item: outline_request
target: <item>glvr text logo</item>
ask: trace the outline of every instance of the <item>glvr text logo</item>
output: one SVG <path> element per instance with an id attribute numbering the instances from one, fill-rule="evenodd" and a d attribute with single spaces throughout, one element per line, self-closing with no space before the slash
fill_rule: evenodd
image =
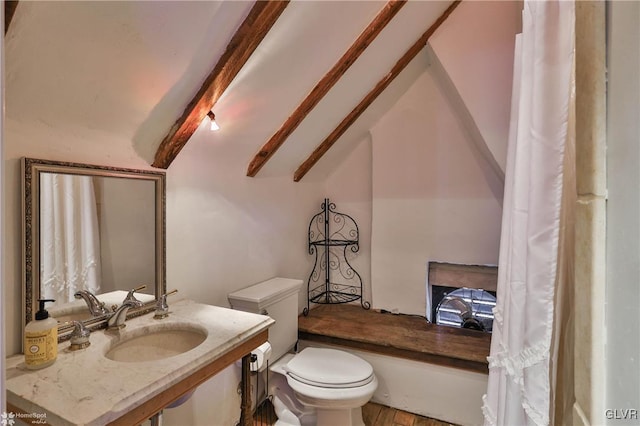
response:
<path id="1" fill-rule="evenodd" d="M 638 409 L 607 409 L 605 412 L 606 418 L 608 419 L 625 420 L 638 419 Z"/>

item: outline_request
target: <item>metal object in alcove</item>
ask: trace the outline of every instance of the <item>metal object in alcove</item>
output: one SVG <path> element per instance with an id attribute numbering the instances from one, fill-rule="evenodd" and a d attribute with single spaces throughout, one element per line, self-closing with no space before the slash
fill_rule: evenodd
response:
<path id="1" fill-rule="evenodd" d="M 307 289 L 308 293 L 307 304 L 303 311 L 304 316 L 308 315 L 311 303 L 324 304 L 341 304 L 360 300 L 361 306 L 365 309 L 370 309 L 370 303 L 363 300 L 363 285 L 361 276 L 352 266 L 349 261 L 349 257 L 353 257 L 359 250 L 359 230 L 356 222 L 351 216 L 335 211 L 336 205 L 325 198 L 320 211 L 311 219 L 308 230 L 308 249 L 310 255 L 315 255 L 315 262 L 307 282 Z"/>

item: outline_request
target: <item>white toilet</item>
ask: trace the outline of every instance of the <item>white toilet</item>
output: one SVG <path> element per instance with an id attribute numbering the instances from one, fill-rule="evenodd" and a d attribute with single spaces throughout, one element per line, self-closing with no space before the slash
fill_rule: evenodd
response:
<path id="1" fill-rule="evenodd" d="M 296 354 L 287 353 L 293 349 L 297 341 L 298 296 L 303 283 L 299 280 L 280 278 L 274 278 L 233 293 L 228 296 L 232 308 L 271 316 L 276 321 L 269 330 L 269 341 L 271 348 L 270 370 L 273 374 L 269 375 L 270 388 L 278 421 L 276 426 L 300 425 L 337 426 L 364 426 L 361 411 L 361 407 L 368 402 L 377 388 L 378 382 L 370 364 L 361 358 L 341 350 L 308 347 Z"/>

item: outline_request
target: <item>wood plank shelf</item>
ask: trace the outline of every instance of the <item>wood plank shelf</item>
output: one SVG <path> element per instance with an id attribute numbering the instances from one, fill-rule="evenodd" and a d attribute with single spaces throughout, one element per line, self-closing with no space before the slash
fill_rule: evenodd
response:
<path id="1" fill-rule="evenodd" d="M 487 358 L 490 348 L 491 334 L 471 330 L 435 325 L 428 322 L 424 317 L 386 313 L 374 310 L 364 310 L 359 305 L 322 305 L 312 309 L 306 317 L 301 315 L 298 320 L 299 339 L 337 345 L 380 354 L 488 374 L 488 365 Z"/>

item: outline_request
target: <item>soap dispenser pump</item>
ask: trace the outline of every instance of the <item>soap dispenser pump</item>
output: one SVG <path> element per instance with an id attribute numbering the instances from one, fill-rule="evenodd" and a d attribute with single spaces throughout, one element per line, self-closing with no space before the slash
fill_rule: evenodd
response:
<path id="1" fill-rule="evenodd" d="M 46 367 L 53 364 L 57 357 L 57 347 L 58 343 L 57 328 L 57 321 L 49 316 L 48 312 L 45 308 L 45 302 L 56 302 L 52 299 L 38 299 L 39 303 L 39 309 L 35 316 L 35 320 L 28 323 L 25 328 L 24 339 L 25 364 L 28 369 L 38 369 Z"/>

